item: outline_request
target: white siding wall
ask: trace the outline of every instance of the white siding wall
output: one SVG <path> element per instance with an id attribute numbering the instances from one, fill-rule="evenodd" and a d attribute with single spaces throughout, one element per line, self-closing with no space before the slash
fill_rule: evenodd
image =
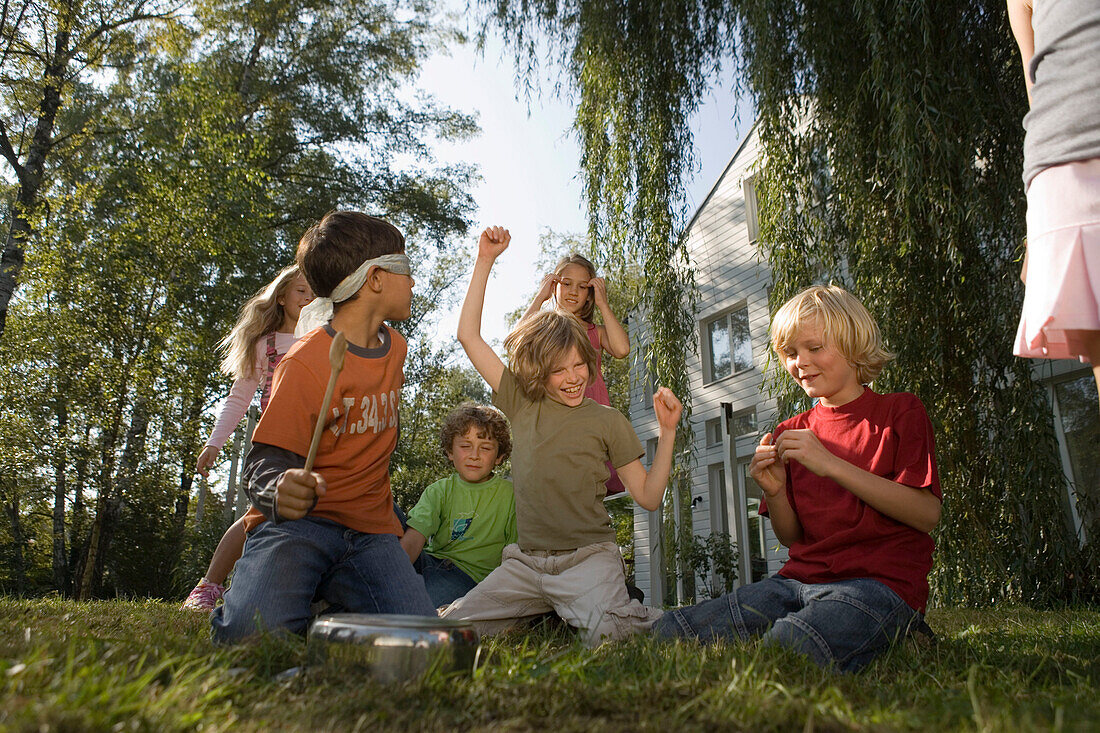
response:
<path id="1" fill-rule="evenodd" d="M 724 462 L 723 445 L 708 447 L 704 427 L 707 421 L 724 415 L 720 403 L 731 403 L 734 412 L 755 406 L 760 434 L 772 428 L 776 421 L 774 403 L 760 390 L 768 360 L 768 290 L 771 274 L 749 237 L 742 183 L 752 176 L 758 153 L 756 134 L 752 131 L 688 226 L 688 248 L 698 290 L 696 343 L 697 353 L 689 362 L 695 454 L 691 496 L 696 500 L 692 514 L 693 532 L 704 537 L 711 533 L 711 494 L 708 481 L 708 466 Z M 752 348 L 752 368 L 709 383 L 704 382 L 703 360 L 707 355 L 703 325 L 709 318 L 743 304 L 747 305 Z M 647 340 L 644 328 L 644 314 L 631 318 L 632 342 L 638 349 L 632 377 L 631 421 L 643 442 L 658 435 L 651 405 L 647 404 L 642 359 Z M 651 569 L 654 545 L 650 530 L 649 513 L 635 507 L 635 582 L 646 594 L 648 603 L 661 604 L 654 590 Z M 759 438 L 751 434 L 735 441 L 736 458 L 749 458 Z M 769 573 L 778 569 L 786 555 L 773 555 L 778 544 L 767 523 Z M 731 480 L 738 481 L 738 467 L 735 460 Z M 735 519 L 732 504 L 729 510 L 731 530 Z"/>

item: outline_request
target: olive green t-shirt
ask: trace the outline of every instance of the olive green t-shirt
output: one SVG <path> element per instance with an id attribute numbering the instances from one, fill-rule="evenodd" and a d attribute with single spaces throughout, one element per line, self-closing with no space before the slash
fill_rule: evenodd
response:
<path id="1" fill-rule="evenodd" d="M 480 582 L 501 563 L 503 546 L 516 541 L 516 518 L 512 484 L 502 477 L 494 476 L 480 483 L 470 483 L 453 474 L 428 486 L 408 516 L 408 525 L 428 538 L 424 551 L 436 557 L 450 560 L 475 581 Z"/>
<path id="2" fill-rule="evenodd" d="M 570 407 L 547 398 L 534 402 L 524 395 L 514 374 L 506 368 L 492 400 L 510 420 L 512 431 L 513 449 L 511 459 L 519 542 L 523 550 L 567 550 L 614 539 L 615 534 L 603 502 L 610 473 L 607 462 L 618 468 L 639 458 L 645 453 L 628 419 L 618 411 L 587 398 L 578 406 Z"/>

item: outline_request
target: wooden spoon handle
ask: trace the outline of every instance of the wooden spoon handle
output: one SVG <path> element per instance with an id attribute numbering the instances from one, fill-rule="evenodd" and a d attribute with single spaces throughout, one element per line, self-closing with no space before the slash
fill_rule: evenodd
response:
<path id="1" fill-rule="evenodd" d="M 334 338 L 329 352 L 330 368 L 330 373 L 324 396 L 314 429 L 305 465 L 305 471 L 309 473 L 312 469 L 326 421 L 326 417 L 333 394 L 337 378 L 343 367 L 347 346 L 346 338 L 342 332 L 337 332 Z"/>

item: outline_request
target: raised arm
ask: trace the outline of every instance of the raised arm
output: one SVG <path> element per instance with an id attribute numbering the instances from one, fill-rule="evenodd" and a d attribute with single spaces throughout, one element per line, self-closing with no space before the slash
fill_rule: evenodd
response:
<path id="1" fill-rule="evenodd" d="M 640 460 L 635 460 L 621 467 L 616 467 L 619 476 L 629 493 L 640 506 L 649 511 L 655 510 L 661 505 L 671 470 L 676 428 L 682 413 L 682 403 L 667 387 L 661 387 L 655 392 L 653 400 L 655 413 L 658 420 L 659 430 L 658 443 L 650 470 L 647 472 Z"/>
<path id="2" fill-rule="evenodd" d="M 478 252 L 467 293 L 460 312 L 457 336 L 472 364 L 494 392 L 498 390 L 504 367 L 502 360 L 484 339 L 481 333 L 481 323 L 488 278 L 496 258 L 507 249 L 510 239 L 509 231 L 499 226 L 485 228 L 479 239 Z"/>
<path id="3" fill-rule="evenodd" d="M 606 281 L 602 278 L 597 277 L 590 280 L 589 284 L 593 291 L 596 306 L 600 311 L 603 321 L 603 325 L 600 330 L 601 347 L 613 357 L 619 359 L 625 358 L 629 354 L 630 348 L 629 337 L 611 309 L 606 292 Z"/>

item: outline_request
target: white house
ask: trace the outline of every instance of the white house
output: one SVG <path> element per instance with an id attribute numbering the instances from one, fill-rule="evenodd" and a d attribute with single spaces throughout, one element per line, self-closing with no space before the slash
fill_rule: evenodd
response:
<path id="1" fill-rule="evenodd" d="M 759 151 L 755 128 L 747 136 L 686 228 L 687 245 L 698 289 L 697 326 L 697 354 L 687 362 L 693 406 L 691 421 L 695 444 L 691 497 L 692 534 L 705 537 L 713 533 L 728 533 L 738 547 L 749 547 L 740 560 L 739 582 L 776 572 L 786 559 L 786 549 L 777 542 L 768 519 L 757 515 L 760 491 L 746 471 L 756 444 L 777 422 L 776 405 L 761 388 L 769 357 L 769 268 L 756 248 L 756 201 L 753 176 Z M 1085 524 L 1075 508 L 1074 489 L 1100 501 L 1100 468 L 1097 456 L 1100 434 L 1095 385 L 1087 364 L 1038 360 L 1035 369 L 1048 386 L 1067 482 L 1066 509 L 1083 542 Z M 686 600 L 676 578 L 665 567 L 661 511 L 649 512 L 634 506 L 635 583 L 646 595 L 648 604 L 674 603 Z M 652 408 L 652 386 L 640 357 L 631 375 L 630 418 L 651 459 L 657 443 L 657 427 Z M 639 327 L 644 319 L 632 318 L 632 343 L 645 350 L 648 336 Z M 665 501 L 676 500 L 669 491 Z"/>

